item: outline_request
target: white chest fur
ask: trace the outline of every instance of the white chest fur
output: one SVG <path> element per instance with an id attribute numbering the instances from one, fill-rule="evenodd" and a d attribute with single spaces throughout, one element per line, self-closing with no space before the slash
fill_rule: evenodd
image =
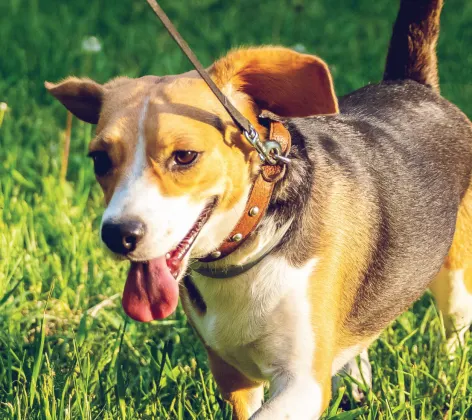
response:
<path id="1" fill-rule="evenodd" d="M 207 308 L 205 315 L 198 315 L 193 308 L 189 308 L 191 319 L 204 341 L 225 360 L 250 378 L 256 380 L 271 380 L 281 372 L 294 372 L 304 368 L 306 373 L 311 371 L 315 342 L 310 321 L 310 307 L 307 297 L 308 280 L 315 266 L 316 260 L 311 260 L 303 268 L 294 268 L 283 258 L 269 256 L 246 273 L 229 279 L 217 279 L 207 278 L 195 273 L 194 281 L 206 304 Z"/>

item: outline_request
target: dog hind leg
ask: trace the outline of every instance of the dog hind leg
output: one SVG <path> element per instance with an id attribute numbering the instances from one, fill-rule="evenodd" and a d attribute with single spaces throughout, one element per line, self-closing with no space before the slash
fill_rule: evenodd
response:
<path id="1" fill-rule="evenodd" d="M 461 203 L 457 218 L 455 235 L 449 253 L 441 270 L 430 287 L 436 300 L 439 309 L 443 315 L 448 343 L 449 350 L 453 353 L 459 343 L 463 345 L 469 327 L 472 323 L 472 191 L 470 187 Z"/>
<path id="2" fill-rule="evenodd" d="M 448 352 L 453 353 L 459 345 L 464 345 L 466 337 L 469 327 L 472 323 L 472 267 L 451 269 L 443 267 L 431 286 L 431 289 L 435 298 L 439 309 L 443 316 L 446 333 Z"/>

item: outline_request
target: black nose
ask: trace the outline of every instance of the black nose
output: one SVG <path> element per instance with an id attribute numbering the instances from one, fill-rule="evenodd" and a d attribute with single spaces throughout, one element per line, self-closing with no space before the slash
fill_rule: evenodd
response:
<path id="1" fill-rule="evenodd" d="M 143 223 L 139 221 L 133 220 L 134 221 L 114 222 L 107 222 L 103 224 L 101 232 L 102 239 L 109 249 L 115 253 L 125 255 L 135 250 L 137 245 L 144 235 L 145 231 L 145 227 Z"/>

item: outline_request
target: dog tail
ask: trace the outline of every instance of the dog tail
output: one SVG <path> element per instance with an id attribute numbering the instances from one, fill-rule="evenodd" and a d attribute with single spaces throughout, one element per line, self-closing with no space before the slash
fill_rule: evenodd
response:
<path id="1" fill-rule="evenodd" d="M 384 80 L 399 80 L 410 79 L 429 86 L 439 93 L 439 78 L 438 74 L 436 48 L 439 32 L 440 15 L 444 0 L 401 0 L 400 9 L 394 26 L 385 67 Z"/>

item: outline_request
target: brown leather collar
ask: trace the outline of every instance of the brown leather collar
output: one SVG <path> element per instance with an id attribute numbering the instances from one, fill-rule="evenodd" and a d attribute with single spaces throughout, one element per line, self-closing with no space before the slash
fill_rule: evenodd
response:
<path id="1" fill-rule="evenodd" d="M 275 184 L 284 176 L 286 168 L 284 164 L 275 165 L 263 164 L 251 190 L 244 212 L 242 216 L 230 234 L 219 248 L 204 258 L 200 259 L 201 262 L 211 262 L 219 260 L 227 256 L 233 252 L 254 232 L 265 213 L 269 204 Z M 283 155 L 287 156 L 290 151 L 291 143 L 291 137 L 289 132 L 281 122 L 272 120 L 270 123 L 270 134 L 269 139 L 276 141 L 281 145 Z"/>

